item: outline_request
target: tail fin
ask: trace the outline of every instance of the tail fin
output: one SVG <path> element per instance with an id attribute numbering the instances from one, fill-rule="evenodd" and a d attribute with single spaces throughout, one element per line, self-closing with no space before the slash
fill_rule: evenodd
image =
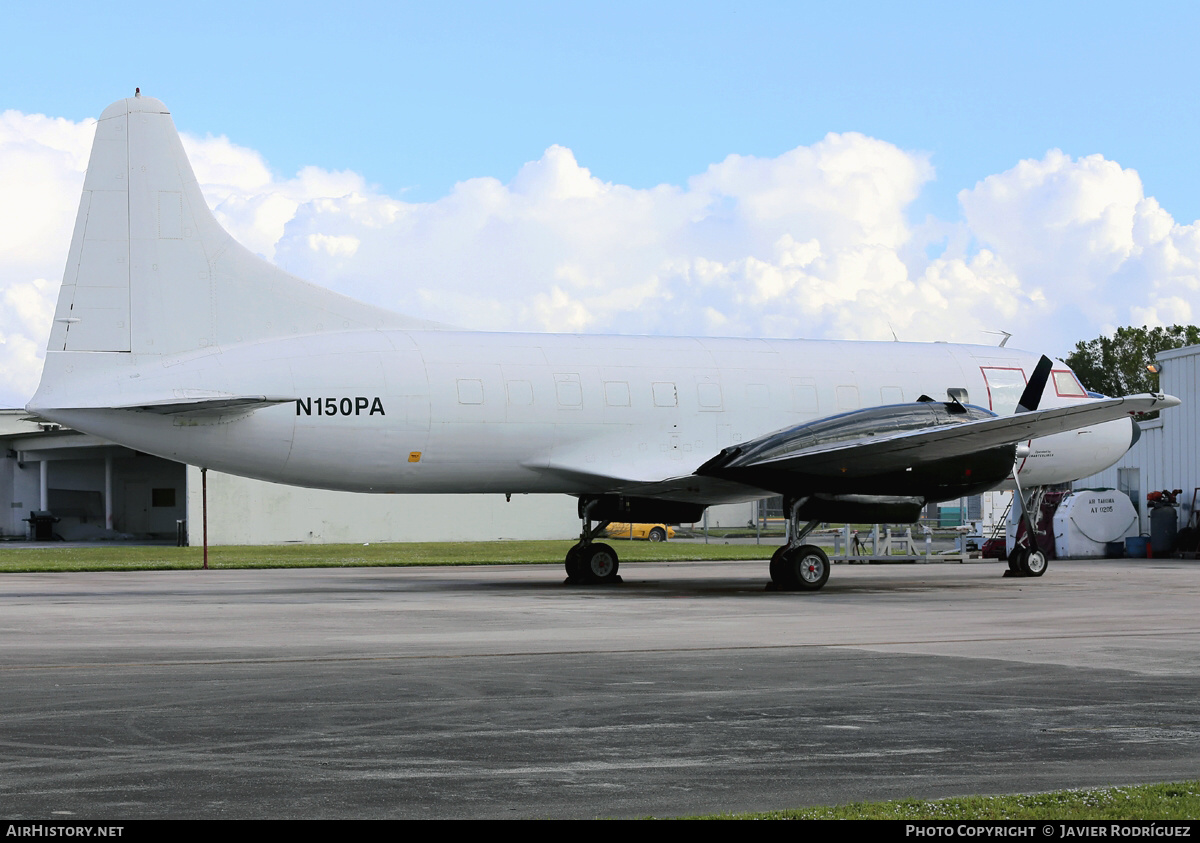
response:
<path id="1" fill-rule="evenodd" d="M 371 328 L 425 328 L 440 327 L 369 306 L 295 278 L 250 253 L 220 227 L 204 200 L 168 110 L 161 101 L 145 96 L 116 101 L 99 118 L 47 352 L 122 352 L 153 355 L 181 353 L 207 347 L 318 332 Z"/>

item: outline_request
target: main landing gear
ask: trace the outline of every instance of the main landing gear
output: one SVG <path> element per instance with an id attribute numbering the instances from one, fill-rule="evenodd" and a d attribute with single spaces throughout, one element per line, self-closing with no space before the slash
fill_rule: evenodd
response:
<path id="1" fill-rule="evenodd" d="M 1042 501 L 1046 493 L 1046 486 L 1033 486 L 1027 502 L 1019 480 L 1017 467 L 1014 467 L 1013 476 L 1021 504 L 1025 530 L 1024 534 L 1018 537 L 1014 548 L 1008 557 L 1009 569 L 1004 576 L 1039 577 L 1045 573 L 1048 567 L 1048 561 L 1044 552 L 1038 547 L 1036 521 L 1040 519 Z"/>
<path id="2" fill-rule="evenodd" d="M 807 499 L 802 498 L 789 502 L 789 542 L 774 553 L 770 563 L 770 573 L 774 589 L 793 591 L 816 591 L 822 588 L 829 578 L 830 562 L 824 550 L 817 546 L 803 543 L 804 538 L 816 527 L 819 521 L 810 521 L 801 528 L 798 512 Z"/>
<path id="3" fill-rule="evenodd" d="M 594 504 L 590 502 L 584 508 L 580 538 L 579 542 L 570 548 L 566 555 L 565 566 L 568 582 L 593 584 L 622 582 L 618 575 L 619 561 L 616 551 L 608 544 L 593 541 L 596 535 L 603 531 L 610 522 L 606 520 L 598 522 L 595 528 L 591 526 L 592 520 L 589 516 Z"/>

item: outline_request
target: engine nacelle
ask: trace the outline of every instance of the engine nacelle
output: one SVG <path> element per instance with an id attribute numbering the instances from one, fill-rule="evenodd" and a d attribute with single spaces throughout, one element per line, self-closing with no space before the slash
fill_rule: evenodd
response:
<path id="1" fill-rule="evenodd" d="M 578 503 L 579 516 L 599 521 L 622 521 L 634 523 L 665 523 L 669 524 L 692 523 L 700 520 L 706 508 L 705 504 L 609 494 L 594 496 L 581 496 Z"/>

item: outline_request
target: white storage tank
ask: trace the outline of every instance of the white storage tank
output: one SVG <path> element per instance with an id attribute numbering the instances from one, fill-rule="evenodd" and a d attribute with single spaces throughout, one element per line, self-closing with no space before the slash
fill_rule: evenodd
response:
<path id="1" fill-rule="evenodd" d="M 1127 495 L 1114 489 L 1088 489 L 1073 492 L 1062 501 L 1053 519 L 1056 551 L 1059 557 L 1104 557 L 1107 542 L 1121 541 L 1128 536 L 1137 535 L 1139 531 L 1138 515 Z"/>

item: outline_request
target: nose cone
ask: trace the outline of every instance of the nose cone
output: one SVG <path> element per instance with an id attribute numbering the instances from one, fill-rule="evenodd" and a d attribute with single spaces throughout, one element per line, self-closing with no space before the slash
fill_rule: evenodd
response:
<path id="1" fill-rule="evenodd" d="M 1139 440 L 1142 434 L 1141 428 L 1138 422 L 1134 419 L 1130 417 L 1130 423 L 1132 427 L 1132 431 L 1129 449 L 1131 449 Z"/>

